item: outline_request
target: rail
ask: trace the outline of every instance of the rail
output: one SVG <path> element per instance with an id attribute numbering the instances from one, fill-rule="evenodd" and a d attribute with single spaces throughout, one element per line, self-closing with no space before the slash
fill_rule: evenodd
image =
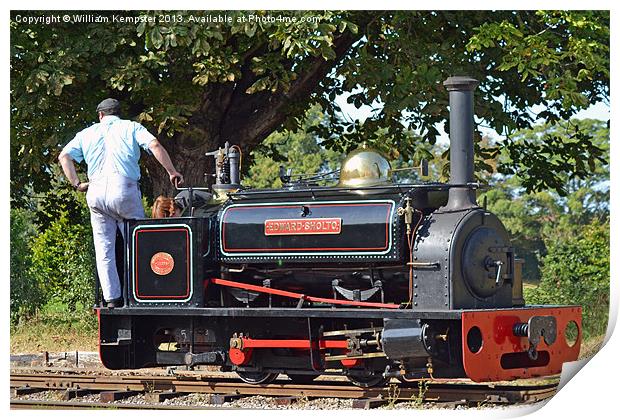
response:
<path id="1" fill-rule="evenodd" d="M 62 372 L 58 373 L 25 373 L 13 371 L 10 376 L 10 384 L 12 392 L 11 406 L 17 409 L 26 405 L 44 407 L 49 402 L 43 401 L 20 402 L 20 396 L 51 390 L 62 391 L 65 400 L 70 400 L 81 393 L 99 393 L 100 401 L 91 407 L 98 408 L 100 403 L 112 403 L 131 395 L 141 394 L 148 396 L 147 400 L 159 402 L 165 399 L 194 393 L 211 394 L 214 404 L 221 404 L 225 401 L 252 396 L 274 397 L 286 400 L 324 398 L 353 399 L 353 407 L 369 408 L 386 404 L 390 401 L 408 401 L 417 400 L 442 404 L 453 403 L 474 405 L 483 403 L 500 404 L 509 404 L 540 401 L 552 397 L 557 390 L 557 381 L 540 384 L 478 384 L 465 380 L 456 380 L 452 382 L 414 382 L 410 384 L 399 384 L 393 383 L 383 387 L 361 388 L 327 376 L 308 385 L 295 384 L 287 379 L 280 379 L 269 385 L 259 386 L 246 384 L 233 377 L 212 376 L 209 372 L 187 375 L 120 375 L 109 372 L 96 374 Z"/>

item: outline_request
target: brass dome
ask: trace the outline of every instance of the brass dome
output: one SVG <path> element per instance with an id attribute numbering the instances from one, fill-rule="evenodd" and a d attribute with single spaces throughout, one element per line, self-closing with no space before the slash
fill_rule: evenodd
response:
<path id="1" fill-rule="evenodd" d="M 364 145 L 362 147 L 355 150 L 350 153 L 343 162 L 340 171 L 340 180 L 338 186 L 345 187 L 363 187 L 380 185 L 390 183 L 392 171 L 389 161 L 379 152 Z"/>

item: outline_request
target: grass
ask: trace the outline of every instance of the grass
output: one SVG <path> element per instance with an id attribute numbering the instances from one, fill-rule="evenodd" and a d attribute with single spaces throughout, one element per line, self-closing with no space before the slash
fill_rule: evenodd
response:
<path id="1" fill-rule="evenodd" d="M 599 336 L 591 337 L 585 340 L 581 344 L 581 346 L 579 358 L 582 359 L 590 357 L 596 354 L 600 349 L 604 341 L 605 335 L 601 335 Z"/>
<path id="2" fill-rule="evenodd" d="M 82 351 L 97 351 L 98 345 L 97 317 L 90 308 L 78 308 L 73 311 L 61 304 L 52 302 L 48 304 L 34 317 L 28 321 L 22 322 L 15 326 L 11 326 L 10 350 L 11 354 L 24 353 L 71 351 L 77 350 Z"/>

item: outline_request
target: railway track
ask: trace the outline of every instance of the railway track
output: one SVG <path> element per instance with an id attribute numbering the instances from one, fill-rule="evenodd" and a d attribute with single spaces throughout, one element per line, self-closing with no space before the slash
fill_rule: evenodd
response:
<path id="1" fill-rule="evenodd" d="M 384 387 L 362 388 L 326 376 L 310 385 L 294 384 L 284 378 L 266 386 L 248 385 L 234 378 L 208 374 L 167 376 L 146 374 L 110 375 L 109 370 L 105 373 L 76 373 L 69 370 L 60 372 L 28 372 L 12 371 L 10 376 L 11 408 L 107 408 L 114 407 L 127 409 L 146 408 L 187 408 L 174 405 L 163 405 L 162 402 L 191 394 L 207 394 L 206 402 L 212 407 L 254 396 L 271 397 L 276 405 L 290 405 L 302 400 L 325 398 L 352 399 L 352 408 L 372 408 L 401 401 L 415 401 L 419 403 L 434 403 L 438 405 L 453 405 L 508 404 L 536 402 L 549 398 L 556 393 L 557 382 L 533 385 L 520 385 L 476 384 L 468 381 L 450 382 L 416 382 L 409 384 L 390 384 Z M 54 390 L 59 397 L 57 401 L 25 399 L 46 391 Z M 141 396 L 143 403 L 139 404 L 121 403 L 125 399 L 137 395 Z M 91 395 L 91 401 L 85 402 L 75 401 L 85 395 Z"/>
<path id="2" fill-rule="evenodd" d="M 75 409 L 79 410 L 90 409 L 128 409 L 173 410 L 183 409 L 190 410 L 207 410 L 212 408 L 201 406 L 176 406 L 156 404 L 116 404 L 108 403 L 64 401 L 46 400 L 28 400 L 10 399 L 10 409 L 57 409 L 66 410 Z"/>

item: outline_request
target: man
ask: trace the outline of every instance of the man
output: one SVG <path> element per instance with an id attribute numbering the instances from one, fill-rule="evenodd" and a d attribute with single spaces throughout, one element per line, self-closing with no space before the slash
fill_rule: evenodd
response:
<path id="1" fill-rule="evenodd" d="M 123 234 L 122 223 L 124 219 L 145 218 L 138 182 L 140 178 L 140 171 L 138 163 L 140 156 L 140 147 L 151 152 L 168 173 L 173 185 L 183 183 L 183 177 L 175 168 L 167 152 L 154 136 L 147 131 L 140 123 L 119 119 L 120 103 L 115 99 L 108 98 L 101 102 L 96 109 L 100 122 L 79 132 L 64 148 L 58 157 L 66 176 L 75 189 L 81 192 L 87 192 L 87 201 L 90 211 L 98 273 L 102 288 L 104 298 L 109 308 L 123 306 L 119 279 L 116 264 L 115 250 L 116 230 L 118 226 Z M 73 161 L 80 162 L 87 161 L 89 182 L 80 182 Z"/>

